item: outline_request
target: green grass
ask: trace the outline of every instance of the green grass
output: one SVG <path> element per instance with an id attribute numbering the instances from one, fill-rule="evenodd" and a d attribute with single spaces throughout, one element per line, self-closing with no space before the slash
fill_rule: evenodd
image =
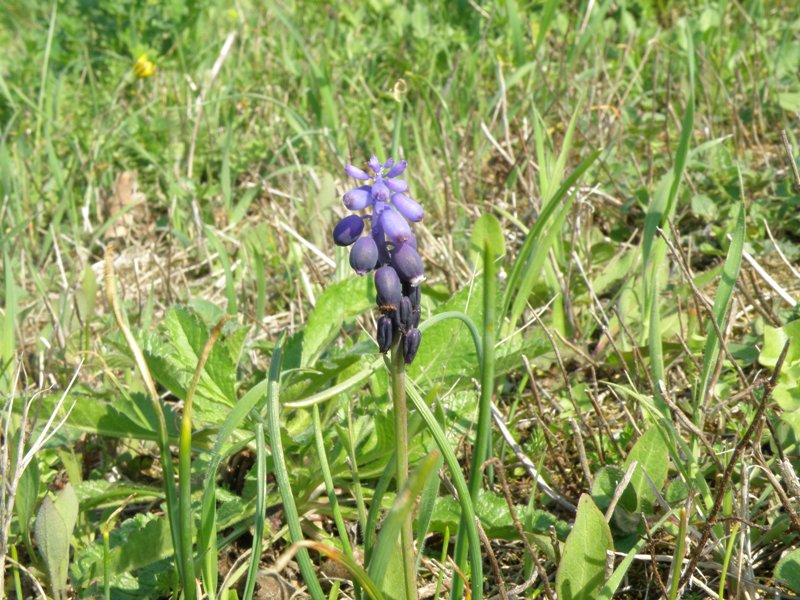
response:
<path id="1" fill-rule="evenodd" d="M 800 433 L 800 311 L 779 294 L 799 298 L 800 196 L 780 137 L 784 129 L 798 156 L 800 12 L 789 3 L 632 0 L 567 3 L 554 0 L 433 3 L 359 2 L 167 3 L 22 0 L 0 3 L 0 392 L 3 430 L 2 477 L 20 483 L 13 508 L 7 491 L 0 512 L 8 568 L 0 596 L 59 588 L 34 530 L 41 506 L 70 480 L 80 502 L 79 517 L 67 540 L 69 588 L 80 597 L 169 597 L 194 574 L 213 598 L 249 597 L 271 581 L 332 597 L 395 596 L 398 565 L 380 525 L 416 511 L 417 581 L 443 598 L 484 573 L 486 597 L 535 581 L 521 595 L 585 598 L 675 595 L 681 584 L 751 596 L 756 587 L 800 592 L 794 571 L 800 538 L 792 478 Z M 416 233 L 428 276 L 423 288 L 423 339 L 417 360 L 408 370 L 410 484 L 399 491 L 392 480 L 395 444 L 389 380 L 374 345 L 373 285 L 351 276 L 346 253 L 329 239 L 350 182 L 342 169 L 374 154 L 408 159 L 410 192 L 427 211 Z M 497 218 L 505 245 L 490 286 L 484 287 L 482 257 L 470 241 L 481 214 Z M 23 475 L 15 465 L 34 446 L 81 360 L 81 375 L 52 421 L 58 428 Z M 107 303 L 102 258 L 115 240 L 115 268 L 124 334 Z M 607 546 L 581 553 L 584 532 L 618 552 L 611 573 L 590 564 Z M 685 559 L 696 566 L 694 582 L 672 562 L 639 560 L 650 553 Z M 489 542 L 477 548 L 478 528 L 459 528 L 462 510 L 476 512 Z M 496 405 L 514 439 L 493 425 L 486 436 L 488 400 Z M 542 494 L 524 463 L 534 467 L 566 504 Z M 224 315 L 230 316 L 192 383 L 205 344 Z M 157 66 L 152 77 L 138 78 L 132 68 L 142 54 Z M 326 556 L 350 575 L 334 585 Z M 494 334 L 493 373 L 480 370 Z M 188 396 L 193 408 L 182 437 L 179 426 Z M 774 279 L 770 283 L 749 265 L 748 254 Z M 499 458 L 505 477 L 480 459 Z M 735 465 L 727 463 L 747 432 Z M 458 558 L 460 573 L 440 558 Z"/>

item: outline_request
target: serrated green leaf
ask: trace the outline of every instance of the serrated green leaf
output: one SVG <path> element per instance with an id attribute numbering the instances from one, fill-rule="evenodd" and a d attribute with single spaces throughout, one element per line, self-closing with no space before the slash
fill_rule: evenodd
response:
<path id="1" fill-rule="evenodd" d="M 556 592 L 560 600 L 593 600 L 604 583 L 608 551 L 613 551 L 613 541 L 610 530 L 603 515 L 596 506 L 589 495 L 583 494 L 579 501 L 575 524 L 565 543 L 556 577 Z"/>
<path id="2" fill-rule="evenodd" d="M 149 514 L 140 513 L 120 524 L 118 528 L 111 533 L 109 559 L 109 568 L 112 576 L 137 569 L 172 555 L 173 550 L 169 528 L 166 519 Z M 73 571 L 77 578 L 84 583 L 103 575 L 103 557 L 100 545 L 96 544 L 84 549 L 76 559 Z"/>
<path id="3" fill-rule="evenodd" d="M 185 306 L 176 306 L 169 310 L 157 334 L 144 334 L 143 350 L 150 369 L 156 381 L 168 389 L 179 398 L 185 399 L 187 389 L 198 363 L 211 327 L 196 309 Z M 237 400 L 235 389 L 237 366 L 247 329 L 230 321 L 223 330 L 224 338 L 214 345 L 196 388 L 194 421 L 200 424 L 218 424 L 223 421 L 229 409 Z"/>

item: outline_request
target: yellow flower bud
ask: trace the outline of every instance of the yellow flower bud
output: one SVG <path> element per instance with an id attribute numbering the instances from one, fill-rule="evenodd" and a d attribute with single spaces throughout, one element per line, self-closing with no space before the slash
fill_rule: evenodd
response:
<path id="1" fill-rule="evenodd" d="M 133 71 L 138 78 L 146 78 L 152 76 L 155 72 L 156 66 L 148 57 L 146 53 L 139 55 L 134 64 Z"/>

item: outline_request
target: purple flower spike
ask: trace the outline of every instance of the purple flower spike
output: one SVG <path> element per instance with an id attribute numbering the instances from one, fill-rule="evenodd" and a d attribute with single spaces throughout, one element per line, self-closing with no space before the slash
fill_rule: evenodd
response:
<path id="1" fill-rule="evenodd" d="M 402 298 L 402 287 L 400 279 L 394 268 L 390 266 L 382 266 L 375 271 L 375 283 L 377 295 L 377 302 L 382 312 L 396 310 Z"/>
<path id="2" fill-rule="evenodd" d="M 371 178 L 369 174 L 363 170 L 350 164 L 346 164 L 345 171 L 349 176 L 359 180 L 366 181 Z"/>
<path id="3" fill-rule="evenodd" d="M 403 353 L 405 364 L 411 364 L 416 356 L 421 340 L 421 334 L 419 330 L 415 328 L 407 332 L 404 337 L 403 344 Z"/>
<path id="4" fill-rule="evenodd" d="M 419 287 L 424 278 L 424 266 L 416 248 L 418 242 L 408 223 L 420 221 L 424 215 L 423 207 L 405 194 L 409 188 L 407 180 L 397 178 L 405 172 L 407 164 L 404 160 L 396 161 L 390 157 L 382 164 L 374 154 L 367 163 L 368 171 L 348 164 L 345 169 L 347 174 L 365 183 L 343 195 L 344 205 L 352 211 L 365 211 L 342 218 L 334 227 L 333 238 L 337 245 L 350 247 L 350 264 L 359 276 L 375 269 L 374 278 L 377 303 L 380 313 L 377 323 L 377 340 L 380 352 L 385 353 L 394 348 L 394 352 L 399 352 L 407 365 L 414 360 L 420 346 L 421 292 Z M 366 221 L 369 221 L 369 231 L 365 234 Z"/>
<path id="5" fill-rule="evenodd" d="M 369 166 L 376 175 L 382 171 L 382 166 L 375 155 L 373 155 L 368 162 Z"/>
<path id="6" fill-rule="evenodd" d="M 386 202 L 389 200 L 391 194 L 390 190 L 384 182 L 383 182 L 379 176 L 372 187 L 372 195 L 375 201 Z"/>
<path id="7" fill-rule="evenodd" d="M 391 318 L 383 314 L 377 321 L 377 339 L 380 352 L 385 354 L 391 348 L 393 340 L 393 324 Z"/>
<path id="8" fill-rule="evenodd" d="M 405 219 L 397 212 L 388 208 L 382 212 L 380 217 L 380 221 L 385 233 L 391 241 L 397 244 L 401 244 L 407 241 L 411 238 L 412 234 L 409 226 Z"/>
<path id="9" fill-rule="evenodd" d="M 365 236 L 358 239 L 352 247 L 349 258 L 351 267 L 355 270 L 358 275 L 363 275 L 375 268 L 378 261 L 378 248 L 373 238 L 369 236 Z"/>
<path id="10" fill-rule="evenodd" d="M 333 234 L 334 242 L 340 246 L 348 246 L 354 243 L 360 237 L 364 227 L 364 222 L 363 218 L 357 215 L 349 215 L 338 222 L 334 229 Z"/>
<path id="11" fill-rule="evenodd" d="M 404 217 L 410 221 L 415 222 L 421 221 L 424 215 L 424 211 L 420 204 L 415 201 L 404 194 L 400 193 L 393 194 L 391 199 L 394 206 Z"/>
<path id="12" fill-rule="evenodd" d="M 404 192 L 408 190 L 408 185 L 406 181 L 401 179 L 391 179 L 387 178 L 385 183 L 388 188 L 394 192 Z"/>
<path id="13" fill-rule="evenodd" d="M 361 186 L 346 193 L 343 197 L 343 202 L 348 209 L 355 211 L 365 209 L 371 202 L 371 186 Z"/>
<path id="14" fill-rule="evenodd" d="M 391 178 L 396 177 L 402 174 L 405 170 L 407 166 L 407 162 L 405 160 L 401 160 L 390 169 L 386 175 L 387 178 Z M 390 165 L 386 165 L 387 168 Z"/>
<path id="15" fill-rule="evenodd" d="M 392 265 L 402 281 L 413 287 L 418 286 L 424 279 L 424 269 L 421 258 L 415 249 L 407 244 L 400 244 L 392 253 Z"/>

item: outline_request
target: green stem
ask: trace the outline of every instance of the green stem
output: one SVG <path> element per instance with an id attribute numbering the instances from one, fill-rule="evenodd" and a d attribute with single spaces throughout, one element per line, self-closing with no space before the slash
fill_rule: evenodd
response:
<path id="1" fill-rule="evenodd" d="M 184 600 L 193 600 L 196 596 L 195 569 L 193 547 L 193 528 L 191 500 L 192 424 L 192 412 L 193 400 L 197 386 L 204 370 L 206 363 L 228 317 L 224 315 L 211 332 L 205 343 L 198 360 L 193 376 L 186 393 L 179 437 L 179 474 L 178 472 L 180 535 L 181 552 L 184 562 L 184 585 L 183 596 Z"/>
<path id="2" fill-rule="evenodd" d="M 496 270 L 494 253 L 489 243 L 485 241 L 483 251 L 484 272 L 483 277 L 483 325 L 481 373 L 481 382 L 476 439 L 472 459 L 469 483 L 470 498 L 474 506 L 477 502 L 482 480 L 482 466 L 489 457 L 491 429 L 491 405 L 494 388 L 495 358 Z M 466 565 L 467 545 L 466 533 L 467 523 L 463 514 L 459 526 L 454 555 L 454 561 L 463 571 Z M 456 599 L 461 597 L 463 584 L 460 577 L 454 577 L 451 598 Z"/>
<path id="3" fill-rule="evenodd" d="M 686 549 L 685 545 L 685 541 L 688 525 L 687 513 L 686 508 L 681 508 L 680 513 L 679 529 L 676 548 L 673 563 L 673 568 L 671 578 L 671 583 L 669 593 L 669 600 L 676 600 L 678 596 L 680 588 L 681 572 Z M 726 575 L 723 570 L 723 582 Z"/>
<path id="4" fill-rule="evenodd" d="M 401 345 L 399 341 L 392 350 L 391 369 L 392 395 L 395 417 L 396 469 L 396 488 L 399 494 L 408 479 L 408 423 L 405 390 L 405 365 Z M 407 600 L 417 600 L 417 595 L 412 522 L 413 511 L 409 511 L 402 524 L 401 531 L 401 543 L 404 575 L 405 575 L 406 596 Z"/>
<path id="5" fill-rule="evenodd" d="M 194 581 L 194 568 L 192 534 L 191 489 L 191 403 L 186 401 L 181 426 L 179 444 L 179 507 L 180 529 L 180 542 L 184 559 L 184 575 L 185 583 L 183 594 L 184 600 L 193 600 L 195 596 L 195 586 L 190 584 Z"/>

